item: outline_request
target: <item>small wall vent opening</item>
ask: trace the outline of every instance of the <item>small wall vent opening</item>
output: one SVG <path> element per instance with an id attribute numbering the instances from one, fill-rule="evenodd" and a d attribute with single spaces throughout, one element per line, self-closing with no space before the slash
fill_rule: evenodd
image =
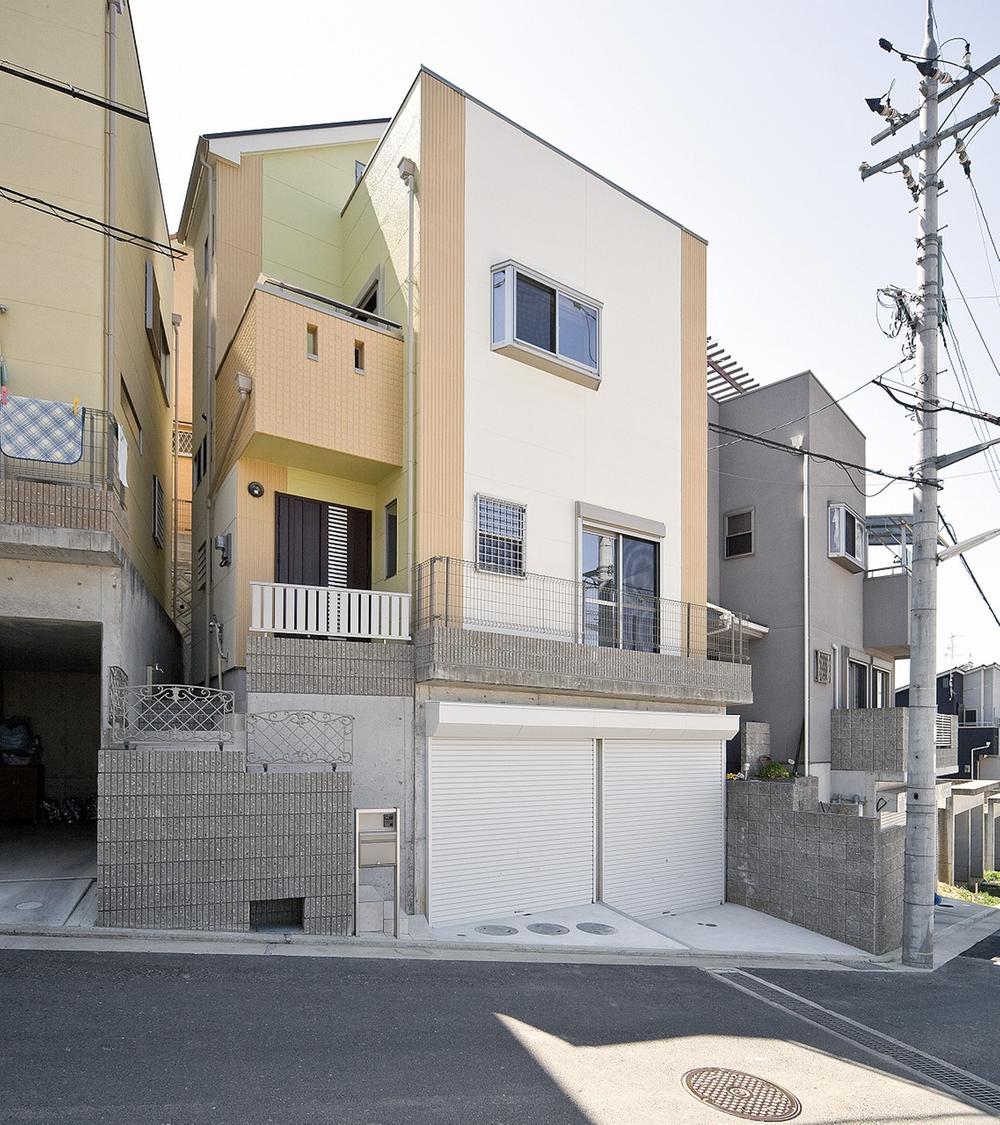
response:
<path id="1" fill-rule="evenodd" d="M 304 898 L 288 898 L 250 901 L 250 931 L 293 930 L 303 931 L 304 922 Z"/>
<path id="2" fill-rule="evenodd" d="M 354 340 L 354 368 L 356 373 L 363 374 L 365 370 L 365 345 L 363 341 Z"/>

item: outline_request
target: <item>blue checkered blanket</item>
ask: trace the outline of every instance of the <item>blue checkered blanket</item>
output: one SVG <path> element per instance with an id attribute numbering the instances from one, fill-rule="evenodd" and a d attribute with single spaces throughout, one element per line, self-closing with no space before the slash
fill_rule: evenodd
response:
<path id="1" fill-rule="evenodd" d="M 59 464 L 74 464 L 80 461 L 83 455 L 85 407 L 78 407 L 75 414 L 72 404 L 8 395 L 6 402 L 0 405 L 0 452 L 9 457 Z"/>

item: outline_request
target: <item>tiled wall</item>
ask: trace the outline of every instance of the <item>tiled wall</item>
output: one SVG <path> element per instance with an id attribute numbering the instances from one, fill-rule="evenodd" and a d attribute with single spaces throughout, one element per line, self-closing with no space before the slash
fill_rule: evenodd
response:
<path id="1" fill-rule="evenodd" d="M 406 643 L 371 644 L 330 639 L 311 640 L 306 638 L 277 636 L 261 633 L 248 633 L 247 638 L 247 691 L 259 693 L 400 696 L 413 695 L 413 647 Z"/>
<path id="2" fill-rule="evenodd" d="M 352 853 L 351 774 L 346 772 L 247 773 L 244 751 L 211 749 L 144 750 L 102 749 L 99 757 L 98 924 L 103 926 L 238 931 L 250 930 L 251 903 L 303 898 L 303 929 L 307 934 L 348 934 L 352 892 Z"/>
<path id="3" fill-rule="evenodd" d="M 727 900 L 766 913 L 878 955 L 900 947 L 902 932 L 902 875 L 904 827 L 881 828 L 877 819 L 818 811 L 818 778 L 808 777 L 787 781 L 727 781 Z"/>

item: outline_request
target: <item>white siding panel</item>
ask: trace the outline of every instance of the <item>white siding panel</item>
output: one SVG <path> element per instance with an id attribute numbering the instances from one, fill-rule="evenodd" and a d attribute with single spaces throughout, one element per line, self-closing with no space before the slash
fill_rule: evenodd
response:
<path id="1" fill-rule="evenodd" d="M 724 751 L 722 742 L 665 742 L 605 740 L 603 759 L 603 869 L 602 896 L 606 903 L 639 919 L 667 911 L 688 910 L 720 903 L 724 898 Z"/>
<path id="2" fill-rule="evenodd" d="M 592 740 L 542 741 L 432 739 L 430 751 L 430 857 L 429 920 L 434 924 L 507 916 L 517 911 L 579 905 L 592 901 L 594 886 L 594 848 L 595 752 Z"/>

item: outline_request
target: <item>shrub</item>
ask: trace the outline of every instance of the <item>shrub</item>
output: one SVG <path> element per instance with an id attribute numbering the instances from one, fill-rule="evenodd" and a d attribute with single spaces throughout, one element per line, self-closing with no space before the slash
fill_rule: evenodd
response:
<path id="1" fill-rule="evenodd" d="M 767 780 L 787 780 L 791 778 L 790 772 L 787 766 L 779 762 L 771 762 L 759 769 L 759 778 Z"/>

